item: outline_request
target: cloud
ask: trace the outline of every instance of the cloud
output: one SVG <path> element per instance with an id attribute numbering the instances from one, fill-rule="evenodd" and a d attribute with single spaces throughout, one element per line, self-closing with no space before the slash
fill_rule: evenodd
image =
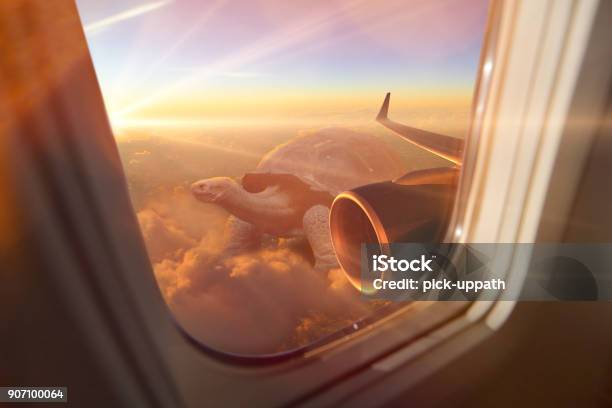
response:
<path id="1" fill-rule="evenodd" d="M 193 247 L 196 241 L 188 236 L 182 229 L 180 229 L 172 219 L 165 219 L 153 209 L 147 209 L 138 213 L 138 219 L 144 236 L 149 237 L 148 242 L 148 249 L 150 257 L 153 262 L 160 262 L 166 259 L 173 259 L 181 254 L 176 254 L 185 248 Z"/>
<path id="2" fill-rule="evenodd" d="M 369 306 L 347 282 L 340 269 L 322 273 L 314 270 L 307 250 L 303 241 L 266 238 L 258 251 L 233 255 L 223 254 L 221 244 L 225 214 L 195 200 L 185 190 L 180 188 L 163 194 L 163 200 L 151 199 L 138 214 L 144 238 L 152 260 L 156 277 L 164 298 L 177 319 L 189 333 L 202 342 L 217 349 L 230 352 L 251 354 L 272 353 L 301 346 L 348 325 L 354 320 L 367 314 Z"/>
<path id="3" fill-rule="evenodd" d="M 106 28 L 118 23 L 150 12 L 170 4 L 173 0 L 163 0 L 144 4 L 126 10 L 108 17 L 86 25 L 84 27 L 85 34 L 92 35 Z"/>

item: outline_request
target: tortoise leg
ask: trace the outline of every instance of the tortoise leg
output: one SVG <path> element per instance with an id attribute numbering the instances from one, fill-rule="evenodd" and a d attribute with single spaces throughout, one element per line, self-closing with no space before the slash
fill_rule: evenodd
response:
<path id="1" fill-rule="evenodd" d="M 315 269 L 323 271 L 338 267 L 337 260 L 332 245 L 329 227 L 329 208 L 322 205 L 316 205 L 307 210 L 303 218 L 303 229 L 312 249 L 315 259 Z"/>
<path id="2" fill-rule="evenodd" d="M 230 215 L 226 223 L 224 235 L 224 252 L 230 254 L 234 254 L 249 250 L 256 249 L 261 242 L 261 234 L 255 226 L 238 218 L 233 215 Z"/>

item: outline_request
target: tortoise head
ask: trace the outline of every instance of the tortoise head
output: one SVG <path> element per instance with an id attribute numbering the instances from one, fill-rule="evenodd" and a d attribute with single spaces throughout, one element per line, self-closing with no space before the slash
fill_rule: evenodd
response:
<path id="1" fill-rule="evenodd" d="M 197 181 L 191 185 L 191 191 L 195 198 L 203 202 L 214 203 L 221 201 L 228 196 L 232 192 L 242 188 L 235 180 L 229 177 L 215 177 Z"/>

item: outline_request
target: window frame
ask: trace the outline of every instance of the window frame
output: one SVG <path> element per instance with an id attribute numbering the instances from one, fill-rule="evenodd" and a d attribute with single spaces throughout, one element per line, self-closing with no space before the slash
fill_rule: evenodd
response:
<path id="1" fill-rule="evenodd" d="M 237 404 L 275 405 L 292 403 L 317 404 L 366 398 L 361 383 L 371 383 L 370 391 L 383 385 L 375 380 L 401 372 L 403 390 L 432 373 L 500 327 L 513 310 L 514 302 L 416 302 L 354 333 L 298 358 L 269 365 L 244 366 L 226 364 L 190 344 L 175 324 L 157 287 L 131 203 L 122 168 L 75 6 L 62 10 L 62 19 L 48 19 L 49 2 L 38 0 L 29 2 L 26 15 L 15 15 L 15 20 L 32 22 L 32 15 L 40 26 L 38 43 L 28 43 L 31 61 L 40 61 L 34 52 L 42 52 L 50 58 L 44 78 L 37 77 L 29 67 L 23 68 L 34 85 L 50 91 L 34 111 L 51 114 L 31 117 L 36 126 L 16 122 L 8 139 L 20 180 L 27 180 L 19 186 L 26 214 L 39 233 L 40 257 L 55 291 L 61 295 L 71 318 L 84 330 L 74 334 L 99 357 L 100 369 L 120 396 L 129 386 L 132 406 L 141 406 L 143 401 L 159 401 L 159 405 Z M 490 80 L 484 81 L 481 70 L 476 101 L 483 102 L 483 110 L 476 109 L 465 161 L 475 176 L 468 183 L 463 176 L 458 197 L 466 196 L 465 207 L 456 208 L 452 232 L 461 226 L 458 242 L 492 242 L 513 238 L 526 243 L 535 237 L 546 193 L 535 188 L 549 182 L 563 132 L 560 124 L 568 111 L 585 47 L 599 1 L 557 2 L 551 0 L 540 2 L 494 2 L 491 7 L 492 23 L 499 31 L 495 38 L 486 38 L 486 48 L 495 48 Z M 497 189 L 487 184 L 499 175 L 501 181 L 513 175 L 513 183 L 501 187 L 522 189 L 511 202 L 500 202 Z M 520 222 L 487 223 L 489 213 L 499 212 L 502 205 L 514 205 L 519 211 Z M 533 37 L 534 47 L 554 50 L 549 53 L 521 52 L 515 40 L 531 35 L 538 27 L 546 27 L 546 34 Z M 528 126 L 508 130 L 491 123 L 525 112 L 524 106 L 529 106 Z M 513 284 L 521 285 L 524 266 L 507 259 Z M 73 54 L 67 67 L 53 58 L 58 44 Z M 526 93 L 508 92 L 547 74 L 551 76 Z M 506 169 L 493 159 L 507 153 L 510 148 L 515 156 L 514 166 Z M 390 388 L 376 394 L 378 405 L 398 394 L 400 387 Z M 518 132 L 536 148 L 534 152 L 510 136 Z M 429 365 L 412 366 L 417 358 L 428 359 Z"/>

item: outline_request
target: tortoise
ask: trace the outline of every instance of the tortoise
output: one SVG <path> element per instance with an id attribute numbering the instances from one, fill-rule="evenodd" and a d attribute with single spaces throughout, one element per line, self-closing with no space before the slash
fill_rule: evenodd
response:
<path id="1" fill-rule="evenodd" d="M 275 148 L 266 154 L 253 172 L 245 174 L 239 181 L 229 177 L 213 177 L 192 183 L 191 190 L 196 199 L 208 203 L 214 203 L 223 207 L 230 213 L 226 226 L 226 250 L 237 251 L 252 248 L 261 241 L 262 234 L 269 234 L 278 237 L 289 237 L 306 236 L 315 258 L 315 270 L 327 270 L 338 266 L 331 240 L 329 229 L 329 208 L 335 196 L 341 192 L 358 186 L 395 178 L 405 173 L 405 169 L 399 156 L 378 137 L 370 134 L 342 128 L 327 128 L 318 131 L 302 134 Z"/>

